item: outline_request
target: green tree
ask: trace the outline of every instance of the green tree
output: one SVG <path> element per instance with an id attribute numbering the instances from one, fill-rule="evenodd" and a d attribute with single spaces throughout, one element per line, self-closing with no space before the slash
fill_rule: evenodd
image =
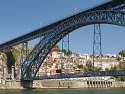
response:
<path id="1" fill-rule="evenodd" d="M 121 81 L 125 81 L 125 76 L 120 76 Z"/>
<path id="2" fill-rule="evenodd" d="M 97 72 L 99 72 L 101 69 L 101 67 L 94 67 L 94 71 Z"/>
<path id="3" fill-rule="evenodd" d="M 74 71 L 76 68 L 77 67 L 73 67 Z"/>
<path id="4" fill-rule="evenodd" d="M 117 69 L 116 64 L 113 68 L 112 65 L 110 71 L 116 71 Z"/>
<path id="5" fill-rule="evenodd" d="M 64 50 L 63 48 L 62 52 L 64 52 L 65 56 L 67 52 L 65 48 Z"/>
<path id="6" fill-rule="evenodd" d="M 125 50 L 121 50 L 118 54 L 124 57 L 125 57 Z"/>
<path id="7" fill-rule="evenodd" d="M 10 68 L 13 64 L 14 66 L 15 61 L 14 57 L 11 51 L 9 51 L 5 53 L 7 57 L 7 67 Z"/>
<path id="8" fill-rule="evenodd" d="M 55 48 L 59 48 L 59 45 L 57 44 L 53 47 Z"/>
<path id="9" fill-rule="evenodd" d="M 68 50 L 64 49 L 63 48 L 62 53 L 63 51 L 65 55 L 69 55 L 73 53 L 72 52 L 71 50 L 67 51 Z M 59 52 L 61 51 L 59 46 L 57 43 L 54 47 L 55 48 L 57 48 Z"/>
<path id="10" fill-rule="evenodd" d="M 20 55 L 20 51 L 14 48 L 13 47 L 11 51 L 15 60 L 16 62 L 17 60 L 17 59 Z"/>
<path id="11" fill-rule="evenodd" d="M 83 65 L 82 64 L 77 66 L 79 69 L 83 69 Z"/>
<path id="12" fill-rule="evenodd" d="M 61 51 L 59 45 L 57 44 L 53 47 L 56 48 L 57 48 L 59 52 Z"/>
<path id="13" fill-rule="evenodd" d="M 105 71 L 109 71 L 108 67 L 107 69 L 106 67 Z"/>
<path id="14" fill-rule="evenodd" d="M 90 62 L 91 63 L 87 63 L 86 66 L 87 66 L 89 71 L 93 70 L 92 69 L 92 63 Z"/>
<path id="15" fill-rule="evenodd" d="M 84 68 L 84 72 L 88 72 L 89 70 L 90 69 L 86 66 L 82 67 Z"/>
<path id="16" fill-rule="evenodd" d="M 120 61 L 119 63 L 119 67 L 121 70 L 125 70 L 125 61 Z"/>
<path id="17" fill-rule="evenodd" d="M 114 78 L 117 80 L 118 81 L 125 81 L 125 76 L 119 76 Z"/>
<path id="18" fill-rule="evenodd" d="M 69 51 L 68 50 L 66 54 L 68 55 L 71 55 L 72 53 L 72 51 L 70 50 Z"/>

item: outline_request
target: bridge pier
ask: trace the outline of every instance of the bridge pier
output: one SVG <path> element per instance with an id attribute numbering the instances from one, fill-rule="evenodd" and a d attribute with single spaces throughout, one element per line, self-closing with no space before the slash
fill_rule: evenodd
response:
<path id="1" fill-rule="evenodd" d="M 21 80 L 21 86 L 23 86 L 23 88 L 33 88 L 33 81 L 27 80 Z"/>

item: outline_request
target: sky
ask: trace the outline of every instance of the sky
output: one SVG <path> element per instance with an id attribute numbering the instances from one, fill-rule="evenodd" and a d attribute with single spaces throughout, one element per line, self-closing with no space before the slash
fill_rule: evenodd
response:
<path id="1" fill-rule="evenodd" d="M 76 13 L 92 7 L 93 6 L 97 5 L 106 1 L 108 0 L 0 0 L 0 43 L 3 43 L 9 40 L 37 29 L 51 23 L 59 20 L 63 18 Z M 112 25 L 101 24 L 102 42 L 102 53 L 105 54 L 118 54 L 118 52 L 124 49 L 125 49 L 125 42 L 124 44 L 125 36 L 125 28 L 123 27 Z M 92 54 L 93 50 L 93 41 L 94 25 L 90 25 L 83 27 L 76 30 L 69 34 L 70 46 L 68 47 L 74 52 L 81 53 L 85 54 L 84 53 Z M 31 44 L 37 44 L 39 41 L 39 39 L 28 42 Z M 61 49 L 61 46 L 62 48 L 61 41 L 58 43 Z"/>

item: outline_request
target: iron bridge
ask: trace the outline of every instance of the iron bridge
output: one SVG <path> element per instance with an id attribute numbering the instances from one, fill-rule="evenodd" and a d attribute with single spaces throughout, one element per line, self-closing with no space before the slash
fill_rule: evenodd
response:
<path id="1" fill-rule="evenodd" d="M 47 75 L 34 78 L 36 79 L 34 80 L 38 80 L 49 79 L 56 79 L 69 78 L 77 78 L 81 77 L 79 78 L 84 77 L 97 77 L 102 76 L 100 77 L 111 76 L 115 76 L 116 77 L 121 76 L 125 76 L 125 70 L 119 70 L 115 71 L 111 71 L 103 72 L 105 71 L 95 73 L 91 72 L 80 73 L 70 74 L 63 74 L 53 75 L 47 76 Z M 31 80 L 29 79 L 28 79 L 26 80 Z"/>
<path id="2" fill-rule="evenodd" d="M 25 80 L 29 79 L 30 80 L 34 80 L 39 69 L 44 60 L 54 46 L 55 45 L 64 37 L 71 32 L 81 27 L 83 27 L 92 24 L 111 24 L 125 27 L 125 12 L 123 11 L 122 11 L 125 7 L 125 0 L 111 0 L 109 1 L 104 3 L 93 7 L 78 13 L 77 13 L 53 23 L 50 24 L 39 29 L 38 29 L 26 34 L 14 39 L 4 43 L 0 44 L 0 50 L 2 50 L 10 47 L 21 43 L 26 43 L 27 45 L 27 41 L 40 37 L 42 37 L 42 39 L 40 41 L 34 48 L 31 52 L 22 63 L 21 68 L 21 80 Z M 76 77 L 75 73 L 74 75 L 70 75 L 70 77 Z M 96 74 L 96 76 L 101 75 L 107 75 L 105 74 Z M 88 76 L 87 75 L 83 73 L 82 75 Z M 78 74 L 77 77 L 81 75 L 82 74 Z M 93 76 L 95 76 L 95 74 L 90 74 Z M 109 73 L 111 75 L 115 75 L 113 74 Z M 62 76 L 64 75 L 60 76 L 58 77 L 64 77 Z M 118 74 L 114 74 L 116 75 Z"/>

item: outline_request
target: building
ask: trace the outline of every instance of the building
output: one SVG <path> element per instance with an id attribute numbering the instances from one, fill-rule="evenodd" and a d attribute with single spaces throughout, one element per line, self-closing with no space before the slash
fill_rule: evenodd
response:
<path id="1" fill-rule="evenodd" d="M 79 64 L 87 65 L 86 64 L 87 60 L 91 59 L 89 58 L 91 57 L 87 54 L 78 54 L 78 60 Z"/>

